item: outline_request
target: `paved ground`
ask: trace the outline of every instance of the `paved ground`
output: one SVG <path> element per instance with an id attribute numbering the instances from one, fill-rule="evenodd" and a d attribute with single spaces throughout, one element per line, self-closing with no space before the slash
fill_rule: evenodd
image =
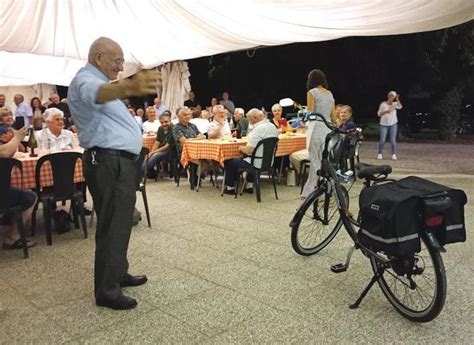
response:
<path id="1" fill-rule="evenodd" d="M 125 312 L 112 311 L 95 307 L 92 295 L 92 274 L 94 247 L 94 230 L 90 229 L 90 238 L 84 241 L 79 230 L 53 237 L 53 246 L 46 247 L 43 233 L 38 234 L 38 245 L 30 251 L 31 259 L 23 260 L 20 252 L 0 251 L 0 315 L 1 343 L 266 343 L 471 343 L 474 336 L 473 249 L 474 206 L 471 201 L 466 208 L 468 233 L 467 243 L 451 245 L 443 256 L 448 278 L 448 297 L 442 314 L 430 324 L 415 324 L 404 319 L 387 302 L 378 288 L 374 288 L 358 310 L 349 310 L 346 305 L 355 300 L 370 277 L 368 261 L 360 254 L 354 255 L 351 270 L 338 276 L 330 272 L 329 265 L 342 260 L 350 243 L 346 234 L 342 231 L 332 244 L 320 254 L 309 258 L 298 257 L 291 249 L 288 223 L 299 202 L 297 188 L 278 186 L 280 200 L 274 200 L 270 184 L 264 182 L 263 203 L 257 204 L 253 196 L 246 195 L 236 200 L 229 196 L 222 197 L 206 182 L 198 193 L 189 190 L 186 184 L 178 188 L 169 180 L 148 183 L 153 225 L 149 230 L 143 221 L 133 231 L 129 253 L 132 273 L 146 273 L 150 281 L 144 286 L 126 289 L 126 293 L 138 299 L 138 309 Z M 470 200 L 474 199 L 474 170 L 473 145 L 401 144 L 398 161 L 393 164 L 396 177 L 417 173 L 441 183 L 464 189 Z M 375 144 L 367 143 L 361 154 L 363 161 L 375 162 Z M 355 185 L 352 191 L 352 206 L 357 204 L 356 194 L 361 185 Z M 141 199 L 137 205 L 142 210 Z"/>

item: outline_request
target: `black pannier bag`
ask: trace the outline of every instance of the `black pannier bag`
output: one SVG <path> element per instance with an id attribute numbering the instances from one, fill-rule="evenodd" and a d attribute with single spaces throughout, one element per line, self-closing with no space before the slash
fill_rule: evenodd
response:
<path id="1" fill-rule="evenodd" d="M 442 225 L 430 230 L 442 245 L 450 243 L 465 241 L 464 204 L 468 201 L 463 191 L 449 188 L 421 178 L 412 176 L 393 182 L 372 186 L 363 190 L 360 195 L 359 202 L 361 219 L 360 242 L 376 251 L 381 251 L 394 256 L 408 256 L 420 251 L 420 241 L 419 230 L 424 226 L 426 209 L 423 198 L 437 193 L 446 192 L 451 201 L 449 208 L 445 211 Z"/>

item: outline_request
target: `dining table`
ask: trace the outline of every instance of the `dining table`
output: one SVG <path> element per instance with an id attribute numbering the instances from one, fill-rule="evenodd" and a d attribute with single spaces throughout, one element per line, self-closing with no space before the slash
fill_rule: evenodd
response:
<path id="1" fill-rule="evenodd" d="M 208 159 L 216 161 L 223 167 L 225 160 L 242 157 L 243 155 L 238 148 L 241 146 L 245 146 L 248 141 L 246 137 L 239 139 L 226 137 L 222 139 L 187 139 L 182 148 L 182 152 L 180 161 L 183 166 L 185 166 L 192 160 Z M 306 148 L 306 133 L 284 133 L 279 135 L 278 148 L 277 146 L 276 157 L 280 157 L 289 155 L 292 153 Z"/>
<path id="2" fill-rule="evenodd" d="M 10 183 L 12 187 L 26 189 L 35 189 L 36 187 L 35 172 L 37 163 L 40 158 L 45 155 L 54 152 L 47 150 L 36 149 L 37 156 L 31 157 L 29 153 L 23 152 L 16 152 L 13 157 L 22 163 L 23 179 L 21 177 L 20 171 L 14 168 L 12 171 L 11 179 Z M 45 162 L 41 169 L 40 182 L 41 186 L 44 187 L 53 186 L 54 182 L 51 166 L 49 162 Z M 74 175 L 74 183 L 84 182 L 85 178 L 84 177 L 82 160 L 77 160 Z M 83 153 L 84 149 L 77 147 L 72 149 L 57 151 L 55 152 L 74 152 Z"/>

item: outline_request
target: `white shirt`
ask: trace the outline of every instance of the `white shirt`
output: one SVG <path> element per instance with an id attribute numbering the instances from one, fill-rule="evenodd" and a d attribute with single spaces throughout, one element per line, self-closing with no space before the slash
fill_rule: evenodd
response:
<path id="1" fill-rule="evenodd" d="M 208 132 L 208 127 L 210 123 L 209 120 L 204 119 L 200 118 L 194 118 L 190 120 L 190 123 L 192 123 L 197 126 L 198 130 L 202 133 L 204 134 Z"/>
<path id="2" fill-rule="evenodd" d="M 385 101 L 380 104 L 380 105 L 377 113 L 380 118 L 380 125 L 385 126 L 391 126 L 398 123 L 397 114 L 397 109 L 401 109 L 403 107 L 397 102 L 392 102 L 392 105 L 388 105 L 386 101 Z M 384 111 L 388 111 L 386 110 L 390 110 L 390 112 L 386 114 L 382 115 L 381 115 Z"/>
<path id="3" fill-rule="evenodd" d="M 156 114 L 158 118 L 163 112 L 167 110 L 167 107 L 165 105 L 161 104 L 160 105 L 159 107 L 154 106 L 156 110 Z"/>
<path id="4" fill-rule="evenodd" d="M 254 124 L 252 131 L 248 135 L 248 144 L 246 145 L 256 148 L 257 144 L 262 140 L 268 138 L 274 137 L 278 137 L 278 130 L 274 125 L 270 123 L 268 119 L 265 119 Z M 261 159 L 255 159 L 254 164 L 256 168 L 261 168 Z M 263 156 L 263 146 L 261 146 L 255 154 L 257 156 Z M 244 160 L 251 164 L 251 158 L 247 156 Z"/>
<path id="5" fill-rule="evenodd" d="M 208 135 L 213 137 L 214 138 L 221 138 L 225 136 L 230 136 L 231 132 L 229 124 L 226 119 L 225 121 L 224 119 L 224 123 L 221 123 L 215 120 L 208 124 L 207 131 Z"/>
<path id="6" fill-rule="evenodd" d="M 158 120 L 156 120 L 152 122 L 148 121 L 145 121 L 142 126 L 143 132 L 146 134 L 151 132 L 156 133 L 161 124 L 160 123 Z"/>
<path id="7" fill-rule="evenodd" d="M 35 132 L 35 136 L 38 143 L 38 147 L 45 150 L 59 151 L 65 149 L 71 149 L 78 146 L 78 143 L 74 136 L 72 132 L 68 130 L 62 129 L 60 135 L 56 136 L 51 132 L 49 128 L 45 128 L 42 130 Z"/>
<path id="8" fill-rule="evenodd" d="M 141 116 L 134 116 L 134 118 L 142 130 L 143 121 Z"/>

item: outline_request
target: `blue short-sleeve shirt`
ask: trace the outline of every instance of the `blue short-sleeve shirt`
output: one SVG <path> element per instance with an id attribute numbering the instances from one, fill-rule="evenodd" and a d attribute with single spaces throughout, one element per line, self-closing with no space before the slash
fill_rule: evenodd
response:
<path id="1" fill-rule="evenodd" d="M 88 62 L 85 67 L 81 68 L 71 82 L 68 92 L 68 104 L 78 130 L 80 145 L 85 148 L 97 147 L 121 150 L 127 151 L 134 154 L 139 154 L 142 147 L 142 139 L 141 130 L 134 118 L 128 111 L 123 102 L 118 99 L 101 104 L 96 103 L 97 94 L 101 85 L 109 82 L 108 78 L 99 70 Z"/>

